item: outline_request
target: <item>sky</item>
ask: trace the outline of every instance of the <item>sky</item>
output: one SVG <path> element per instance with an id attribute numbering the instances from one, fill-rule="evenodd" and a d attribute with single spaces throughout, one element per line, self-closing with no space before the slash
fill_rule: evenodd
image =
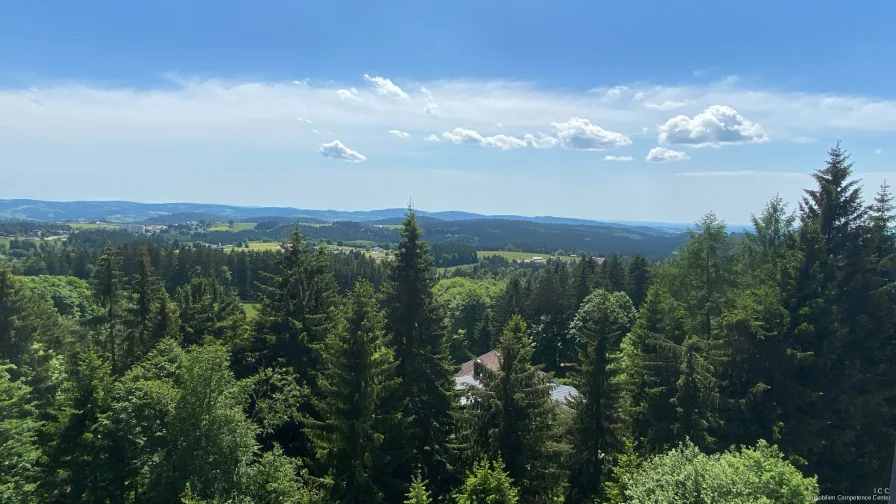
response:
<path id="1" fill-rule="evenodd" d="M 458 210 L 491 214 L 546 215 L 621 221 L 692 222 L 711 210 L 731 224 L 744 224 L 778 193 L 795 208 L 803 188 L 812 187 L 811 171 L 823 168 L 827 150 L 838 141 L 850 152 L 869 199 L 885 179 L 896 180 L 896 2 L 871 0 L 853 4 L 823 0 L 776 2 L 498 0 L 438 2 L 163 0 L 147 2 L 43 0 L 3 2 L 0 6 L 0 198 L 212 203 L 351 210 L 403 207 L 410 200 L 423 211 Z"/>

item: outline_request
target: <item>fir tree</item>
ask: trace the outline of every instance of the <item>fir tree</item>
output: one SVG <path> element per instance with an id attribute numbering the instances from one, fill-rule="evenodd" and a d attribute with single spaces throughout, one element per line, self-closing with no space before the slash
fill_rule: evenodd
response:
<path id="1" fill-rule="evenodd" d="M 519 490 L 513 486 L 513 479 L 504 471 L 504 467 L 499 458 L 494 464 L 484 459 L 477 463 L 467 477 L 457 496 L 457 504 L 515 504 L 521 501 Z"/>
<path id="2" fill-rule="evenodd" d="M 105 249 L 98 260 L 91 279 L 92 288 L 96 297 L 101 304 L 105 312 L 102 321 L 105 325 L 106 337 L 105 343 L 110 353 L 112 373 L 116 373 L 119 371 L 116 341 L 119 337 L 121 316 L 119 310 L 121 303 L 122 288 L 121 269 L 122 260 L 119 254 L 110 244 Z"/>
<path id="3" fill-rule="evenodd" d="M 431 504 L 432 501 L 429 493 L 426 488 L 426 482 L 417 475 L 413 479 L 408 493 L 404 502 L 404 504 Z"/>
<path id="4" fill-rule="evenodd" d="M 347 299 L 345 308 L 335 321 L 323 346 L 319 383 L 321 396 L 317 405 L 322 421 L 309 424 L 309 436 L 314 444 L 319 459 L 332 481 L 331 496 L 335 502 L 355 503 L 396 502 L 404 493 L 404 483 L 392 479 L 395 467 L 409 456 L 404 439 L 409 425 L 408 419 L 403 417 L 404 404 L 399 401 L 397 394 L 400 381 L 395 374 L 396 362 L 384 330 L 384 316 L 377 306 L 373 290 L 369 283 L 363 281 L 358 283 Z"/>
<path id="5" fill-rule="evenodd" d="M 399 479 L 409 483 L 413 475 L 413 468 L 418 467 L 437 492 L 444 493 L 451 484 L 451 454 L 449 443 L 453 425 L 452 411 L 456 408 L 452 368 L 449 362 L 444 316 L 434 302 L 432 288 L 435 280 L 432 272 L 433 258 L 427 243 L 422 240 L 422 232 L 413 209 L 409 208 L 401 229 L 401 238 L 390 266 L 389 283 L 385 293 L 388 332 L 392 335 L 398 367 L 398 374 L 402 379 L 401 398 L 407 402 L 405 417 L 411 418 L 410 445 L 413 455 L 397 472 Z"/>
<path id="6" fill-rule="evenodd" d="M 468 435 L 472 444 L 471 455 L 474 459 L 484 456 L 505 461 L 508 474 L 520 486 L 523 502 L 547 502 L 561 494 L 566 477 L 561 462 L 567 448 L 560 440 L 558 428 L 558 406 L 551 398 L 551 385 L 547 376 L 531 364 L 532 352 L 524 321 L 516 315 L 509 322 L 498 342 L 497 351 L 500 356 L 500 367 L 496 372 L 483 367 L 478 372 L 482 388 L 472 390 L 472 403 L 466 408 Z"/>
<path id="7" fill-rule="evenodd" d="M 603 487 L 609 479 L 612 462 L 626 447 L 622 390 L 618 376 L 620 372 L 619 360 L 622 337 L 629 331 L 635 317 L 635 312 L 631 302 L 625 294 L 620 292 L 611 294 L 602 290 L 597 290 L 586 298 L 571 325 L 571 333 L 581 348 L 580 367 L 574 378 L 574 383 L 581 394 L 574 404 L 574 424 L 572 473 L 567 501 L 575 503 L 589 503 L 603 498 Z"/>
<path id="8" fill-rule="evenodd" d="M 650 284 L 649 267 L 648 261 L 642 255 L 638 254 L 633 257 L 627 272 L 627 279 L 628 283 L 625 291 L 628 295 L 636 310 L 640 308 L 646 298 Z"/>

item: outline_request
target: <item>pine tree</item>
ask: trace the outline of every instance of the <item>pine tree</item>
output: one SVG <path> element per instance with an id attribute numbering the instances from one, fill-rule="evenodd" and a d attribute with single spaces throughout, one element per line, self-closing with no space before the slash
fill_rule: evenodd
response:
<path id="1" fill-rule="evenodd" d="M 138 268 L 131 284 L 131 295 L 134 302 L 128 310 L 128 325 L 129 333 L 126 340 L 126 347 L 124 353 L 127 369 L 137 361 L 154 346 L 155 341 L 151 339 L 153 335 L 153 315 L 156 303 L 161 291 L 158 278 L 154 275 L 150 258 L 148 246 L 142 246 L 139 251 Z"/>
<path id="2" fill-rule="evenodd" d="M 513 486 L 513 479 L 504 471 L 504 467 L 499 458 L 493 464 L 484 459 L 477 463 L 467 477 L 457 496 L 457 504 L 515 504 L 521 501 L 519 490 Z"/>
<path id="3" fill-rule="evenodd" d="M 169 338 L 173 340 L 180 340 L 180 331 L 179 333 L 180 322 L 175 310 L 175 306 L 171 303 L 167 294 L 163 292 L 160 293 L 154 316 L 152 328 L 152 340 L 156 342 L 163 340 L 161 339 Z"/>
<path id="4" fill-rule="evenodd" d="M 526 316 L 527 297 L 525 296 L 524 287 L 522 282 L 518 275 L 513 275 L 507 282 L 503 291 L 499 294 L 494 302 L 493 315 L 490 321 L 491 325 L 490 330 L 491 334 L 500 336 L 510 319 L 515 315 Z"/>
<path id="5" fill-rule="evenodd" d="M 431 504 L 432 501 L 429 493 L 426 488 L 426 482 L 417 475 L 413 479 L 408 493 L 404 502 L 404 504 Z"/>
<path id="6" fill-rule="evenodd" d="M 404 483 L 392 479 L 395 467 L 409 456 L 404 439 L 410 422 L 402 416 L 405 405 L 397 397 L 400 380 L 395 374 L 396 362 L 384 330 L 384 316 L 377 306 L 372 285 L 361 280 L 348 296 L 345 307 L 334 323 L 323 346 L 319 383 L 321 396 L 316 405 L 323 421 L 309 423 L 309 434 L 322 465 L 328 472 L 333 483 L 331 497 L 336 502 L 355 503 L 396 502 L 404 493 Z"/>
<path id="7" fill-rule="evenodd" d="M 609 292 L 625 292 L 627 284 L 626 277 L 626 272 L 621 260 L 617 254 L 613 254 L 604 262 L 605 266 L 603 281 L 603 289 Z"/>
<path id="8" fill-rule="evenodd" d="M 121 317 L 119 310 L 122 300 L 122 285 L 121 272 L 122 258 L 116 250 L 110 244 L 106 247 L 98 260 L 91 279 L 92 288 L 96 297 L 101 304 L 105 312 L 103 322 L 106 328 L 106 339 L 105 343 L 110 353 L 112 374 L 120 372 L 116 347 L 116 341 L 119 337 Z"/>
<path id="9" fill-rule="evenodd" d="M 568 448 L 561 442 L 558 428 L 558 406 L 551 398 L 551 385 L 547 376 L 531 364 L 532 352 L 524 321 L 516 315 L 509 322 L 498 342 L 497 351 L 500 356 L 500 367 L 496 372 L 482 366 L 479 374 L 481 388 L 471 390 L 472 400 L 466 411 L 467 435 L 471 441 L 470 456 L 475 459 L 484 456 L 505 461 L 508 474 L 520 486 L 523 502 L 546 502 L 560 495 L 566 478 L 561 462 Z"/>
<path id="10" fill-rule="evenodd" d="M 409 208 L 401 229 L 401 238 L 390 266 L 389 283 L 385 293 L 388 332 L 392 334 L 399 374 L 402 379 L 401 397 L 407 404 L 405 416 L 412 419 L 409 431 L 413 456 L 398 469 L 398 479 L 410 483 L 415 468 L 419 468 L 422 474 L 439 494 L 445 493 L 451 484 L 451 451 L 449 443 L 453 425 L 452 413 L 456 406 L 452 368 L 449 363 L 447 339 L 443 315 L 434 301 L 432 291 L 435 279 L 432 273 L 433 257 L 428 244 L 422 240 L 422 232 L 413 209 Z"/>
<path id="11" fill-rule="evenodd" d="M 580 367 L 574 378 L 574 383 L 581 394 L 574 404 L 574 427 L 572 471 L 567 501 L 574 503 L 590 503 L 596 499 L 604 499 L 603 488 L 609 479 L 611 463 L 625 448 L 625 436 L 623 396 L 618 375 L 621 370 L 618 363 L 622 338 L 630 329 L 635 317 L 635 312 L 631 302 L 624 293 L 618 292 L 612 294 L 598 289 L 586 298 L 571 325 L 571 333 L 581 348 Z"/>
<path id="12" fill-rule="evenodd" d="M 631 300 L 636 310 L 640 308 L 646 298 L 650 284 L 649 267 L 648 261 L 642 255 L 638 254 L 633 257 L 627 272 L 627 285 L 626 292 Z"/>

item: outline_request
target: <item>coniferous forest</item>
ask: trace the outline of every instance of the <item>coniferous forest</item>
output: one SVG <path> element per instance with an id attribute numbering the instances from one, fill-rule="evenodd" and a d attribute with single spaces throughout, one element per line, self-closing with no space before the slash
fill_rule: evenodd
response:
<path id="1" fill-rule="evenodd" d="M 817 495 L 869 495 L 888 484 L 896 432 L 896 300 L 892 198 L 887 187 L 865 189 L 853 177 L 849 155 L 837 145 L 798 203 L 774 198 L 754 215 L 752 232 L 732 235 L 712 212 L 695 223 L 684 246 L 663 261 L 630 254 L 523 265 L 496 257 L 467 268 L 448 267 L 477 260 L 470 246 L 428 245 L 413 209 L 409 209 L 391 260 L 379 262 L 363 254 L 333 254 L 295 230 L 283 251 L 215 250 L 148 240 L 121 242 L 82 232 L 56 248 L 12 244 L 0 258 L 0 502 L 5 503 L 728 503 L 802 503 Z M 463 363 L 494 350 L 496 366 L 473 364 L 478 386 L 463 386 L 454 378 Z M 578 392 L 560 401 L 552 393 L 559 384 Z M 862 191 L 878 191 L 868 206 Z"/>

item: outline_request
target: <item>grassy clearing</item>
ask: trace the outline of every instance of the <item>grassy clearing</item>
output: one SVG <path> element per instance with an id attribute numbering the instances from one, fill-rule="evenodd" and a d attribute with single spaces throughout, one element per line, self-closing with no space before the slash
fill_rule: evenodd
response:
<path id="1" fill-rule="evenodd" d="M 551 258 L 566 261 L 574 261 L 576 258 L 568 256 L 556 256 L 549 254 L 529 252 L 492 251 L 477 251 L 477 254 L 480 259 L 484 257 L 493 256 L 498 256 L 503 257 L 511 261 L 516 260 L 521 260 L 530 259 L 533 257 L 541 257 L 546 261 Z"/>
<path id="2" fill-rule="evenodd" d="M 225 223 L 217 223 L 214 225 L 209 227 L 209 231 L 228 231 L 237 232 L 245 230 L 254 229 L 257 223 L 251 223 L 235 222 L 232 228 L 228 223 L 224 222 Z"/>
<path id="3" fill-rule="evenodd" d="M 75 223 L 65 223 L 73 229 L 80 230 L 91 230 L 104 228 L 105 229 L 114 228 L 115 226 L 106 224 L 86 223 L 82 223 L 79 222 Z"/>
<path id="4" fill-rule="evenodd" d="M 262 250 L 280 250 L 280 243 L 276 242 L 263 242 L 249 241 L 249 250 L 253 250 L 257 251 Z M 242 250 L 248 250 L 241 247 L 236 247 L 232 245 L 229 245 L 224 247 L 227 252 L 231 251 L 235 249 Z"/>
<path id="5" fill-rule="evenodd" d="M 10 242 L 10 238 L 6 237 L 0 237 L 0 248 L 6 248 L 8 249 Z"/>
<path id="6" fill-rule="evenodd" d="M 257 317 L 258 313 L 258 309 L 259 303 L 241 303 L 241 305 L 246 314 L 248 320 L 251 321 Z"/>

